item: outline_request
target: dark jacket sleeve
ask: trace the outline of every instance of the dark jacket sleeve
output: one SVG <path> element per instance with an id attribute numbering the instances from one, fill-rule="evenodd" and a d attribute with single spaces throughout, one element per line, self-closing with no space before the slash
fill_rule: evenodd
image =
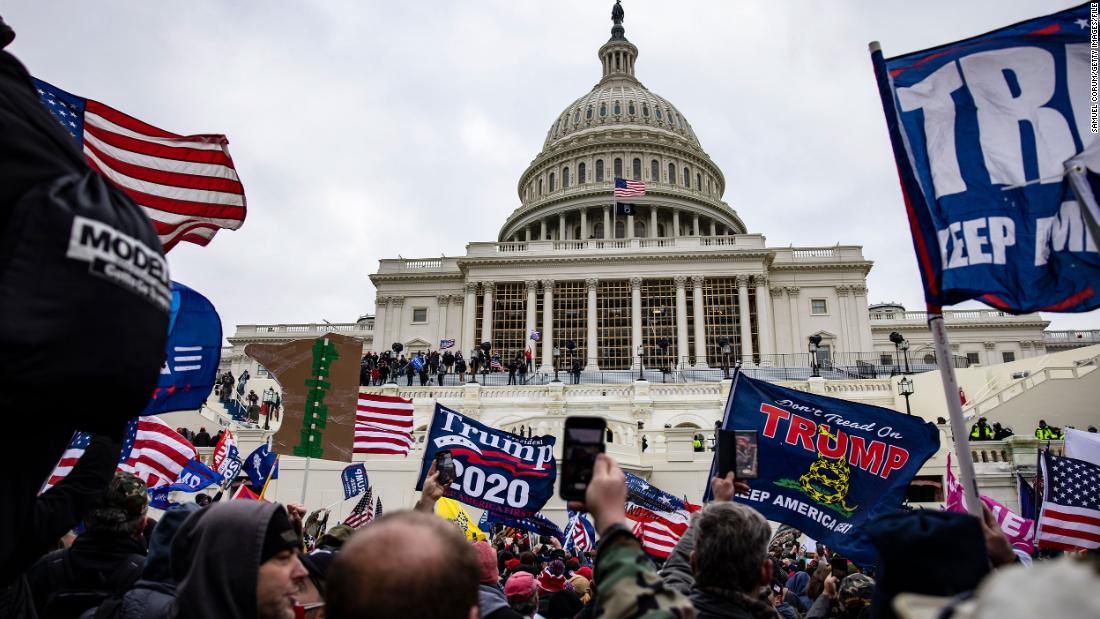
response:
<path id="1" fill-rule="evenodd" d="M 815 600 L 813 605 L 805 617 L 805 619 L 824 619 L 830 616 L 834 600 L 822 594 Z"/>
<path id="2" fill-rule="evenodd" d="M 43 551 L 56 543 L 58 539 L 82 520 L 88 511 L 102 495 L 112 478 L 117 466 L 121 445 L 102 435 L 96 435 L 91 440 L 84 453 L 66 477 L 37 498 L 34 508 L 34 517 L 31 529 L 26 531 L 27 539 Z"/>
<path id="3" fill-rule="evenodd" d="M 695 527 L 693 522 L 681 537 L 663 566 L 659 573 L 665 585 L 685 595 L 690 595 L 691 590 L 695 583 L 694 575 L 690 563 L 690 554 L 694 547 L 694 537 Z"/>
<path id="4" fill-rule="evenodd" d="M 484 619 L 524 619 L 523 615 L 520 614 L 508 607 L 503 607 L 481 618 Z"/>

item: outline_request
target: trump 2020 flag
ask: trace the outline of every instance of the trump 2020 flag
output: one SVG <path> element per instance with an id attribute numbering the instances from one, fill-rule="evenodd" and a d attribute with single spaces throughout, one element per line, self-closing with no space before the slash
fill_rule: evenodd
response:
<path id="1" fill-rule="evenodd" d="M 739 372 L 734 380 L 721 427 L 728 430 L 757 430 L 760 478 L 748 481 L 751 492 L 736 499 L 754 508 L 770 520 L 788 524 L 860 564 L 873 564 L 876 555 L 873 547 L 859 536 L 862 527 L 876 516 L 899 509 L 911 479 L 939 447 L 939 434 L 934 424 L 884 408 L 792 390 L 749 377 Z M 716 461 L 712 463 L 711 476 L 716 475 Z"/>
<path id="2" fill-rule="evenodd" d="M 1100 258 L 1068 170 L 1085 167 L 1095 179 L 1100 162 L 1095 104 L 1090 97 L 1090 9 L 1086 4 L 971 38 L 887 59 L 873 43 L 872 56 L 928 304 L 934 308 L 974 299 L 1013 313 L 1037 311 L 1082 312 L 1100 307 Z"/>
<path id="3" fill-rule="evenodd" d="M 532 516 L 542 508 L 553 494 L 556 477 L 556 460 L 553 454 L 554 436 L 523 437 L 487 426 L 437 403 L 416 488 L 422 490 L 424 480 L 437 452 L 443 449 L 450 450 L 456 469 L 456 478 L 446 491 L 445 496 L 479 508 L 519 517 Z"/>
<path id="4" fill-rule="evenodd" d="M 203 489 L 213 484 L 222 484 L 223 476 L 197 460 L 191 460 L 183 469 L 176 481 L 166 487 L 168 492 L 175 491 L 180 491 L 192 493 Z"/>
<path id="5" fill-rule="evenodd" d="M 149 415 L 182 410 L 195 410 L 200 409 L 213 388 L 220 360 L 222 333 L 220 318 L 211 302 L 202 295 L 186 286 L 173 280 L 166 356 L 157 385 L 142 415 Z"/>
<path id="6" fill-rule="evenodd" d="M 345 496 L 345 500 L 366 492 L 369 485 L 369 479 L 363 464 L 354 464 L 344 468 L 341 477 Z"/>

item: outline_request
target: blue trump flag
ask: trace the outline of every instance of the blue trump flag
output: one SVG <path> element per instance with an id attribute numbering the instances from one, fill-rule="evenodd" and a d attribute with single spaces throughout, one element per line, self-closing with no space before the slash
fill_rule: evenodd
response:
<path id="1" fill-rule="evenodd" d="M 566 542 L 565 534 L 556 524 L 540 513 L 536 513 L 529 517 L 515 517 L 492 510 L 485 510 L 479 522 L 479 527 L 484 531 L 488 529 L 485 525 L 496 524 L 532 532 L 541 535 L 553 537 L 562 543 Z"/>
<path id="2" fill-rule="evenodd" d="M 1014 313 L 1038 311 L 1085 312 L 1100 306 L 1100 258 L 1068 170 L 1086 168 L 1092 181 L 1100 167 L 1100 141 L 1090 99 L 1089 4 L 1084 4 L 1055 14 L 1026 21 L 965 40 L 888 59 L 872 44 L 872 57 L 927 301 L 933 309 L 971 299 Z"/>
<path id="3" fill-rule="evenodd" d="M 450 450 L 456 467 L 456 479 L 445 492 L 446 496 L 472 506 L 516 517 L 526 517 L 536 514 L 553 495 L 557 471 L 553 450 L 555 440 L 554 436 L 523 437 L 487 426 L 437 403 L 416 488 L 422 490 L 424 480 L 437 452 L 442 449 Z"/>
<path id="4" fill-rule="evenodd" d="M 736 373 L 721 427 L 728 430 L 757 430 L 759 479 L 747 481 L 752 491 L 736 500 L 752 507 L 769 519 L 793 526 L 859 564 L 869 565 L 875 561 L 875 550 L 861 535 L 863 526 L 878 515 L 899 510 L 911 479 L 939 447 L 939 434 L 935 425 L 922 419 L 875 406 L 801 392 L 751 378 L 740 372 Z M 716 475 L 716 460 L 711 466 L 711 476 Z"/>
<path id="5" fill-rule="evenodd" d="M 270 450 L 269 444 L 265 443 L 252 452 L 243 463 L 242 468 L 249 477 L 253 488 L 262 488 L 267 479 L 278 479 L 277 455 Z"/>
<path id="6" fill-rule="evenodd" d="M 343 471 L 341 475 L 345 496 L 345 500 L 366 492 L 369 485 L 369 481 L 367 473 L 363 464 L 353 464 L 346 467 Z"/>
<path id="7" fill-rule="evenodd" d="M 214 484 L 222 484 L 223 476 L 197 460 L 191 460 L 184 467 L 174 483 L 167 486 L 168 492 L 176 491 L 191 492 L 196 492 Z"/>
<path id="8" fill-rule="evenodd" d="M 141 415 L 150 415 L 174 411 L 199 409 L 213 388 L 220 359 L 222 336 L 222 330 L 220 318 L 213 306 L 203 295 L 178 282 L 172 282 L 172 299 L 170 309 L 169 332 L 166 348 L 166 356 L 157 385 L 148 404 Z"/>

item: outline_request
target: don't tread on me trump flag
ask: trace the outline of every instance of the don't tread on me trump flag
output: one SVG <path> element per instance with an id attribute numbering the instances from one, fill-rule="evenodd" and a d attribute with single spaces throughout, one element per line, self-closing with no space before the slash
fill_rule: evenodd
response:
<path id="1" fill-rule="evenodd" d="M 735 499 L 755 509 L 768 519 L 795 527 L 856 563 L 866 566 L 875 562 L 876 552 L 861 536 L 863 526 L 877 516 L 899 510 L 913 476 L 939 448 L 939 432 L 935 425 L 915 416 L 905 415 L 885 408 L 802 392 L 753 379 L 738 371 L 734 379 L 722 423 L 724 430 L 757 430 L 759 478 L 747 482 L 752 491 Z M 712 465 L 711 476 L 716 476 L 716 460 Z"/>

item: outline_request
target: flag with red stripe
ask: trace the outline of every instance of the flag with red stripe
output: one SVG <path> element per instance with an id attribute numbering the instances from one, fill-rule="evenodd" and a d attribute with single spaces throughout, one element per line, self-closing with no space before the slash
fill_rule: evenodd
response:
<path id="1" fill-rule="evenodd" d="M 388 396 L 373 394 L 360 394 L 357 407 L 354 441 L 354 453 L 382 454 L 396 454 L 407 455 L 412 445 L 413 413 L 413 401 L 395 396 Z"/>
<path id="2" fill-rule="evenodd" d="M 651 556 L 662 559 L 667 559 L 686 530 L 686 526 L 682 529 L 670 527 L 658 521 L 646 522 L 635 522 L 633 529 L 634 536 L 639 540 L 644 551 Z"/>
<path id="3" fill-rule="evenodd" d="M 1100 466 L 1078 459 L 1053 456 L 1047 451 L 1041 461 L 1043 478 L 1044 498 L 1040 514 L 1036 539 L 1040 548 L 1050 548 L 1067 551 L 1100 548 Z"/>
<path id="4" fill-rule="evenodd" d="M 142 479 L 151 488 L 170 483 L 176 480 L 187 462 L 198 457 L 197 450 L 189 441 L 156 416 L 145 416 L 131 419 L 123 443 L 118 470 L 131 473 Z"/>
<path id="5" fill-rule="evenodd" d="M 369 487 L 367 491 L 344 520 L 344 524 L 355 529 L 369 522 L 373 519 L 373 505 L 372 500 L 373 488 Z"/>
<path id="6" fill-rule="evenodd" d="M 91 434 L 84 432 L 75 432 L 73 437 L 55 468 L 51 474 L 42 490 L 44 492 L 62 480 L 69 473 L 79 460 L 88 446 L 91 439 Z"/>
<path id="7" fill-rule="evenodd" d="M 35 84 L 42 102 L 81 146 L 88 164 L 140 205 L 152 222 L 166 252 L 183 240 L 205 247 L 219 229 L 239 229 L 245 219 L 246 205 L 244 191 L 228 149 L 228 139 L 223 135 L 210 134 L 183 136 L 153 126 L 96 101 L 71 94 L 36 78 Z"/>

